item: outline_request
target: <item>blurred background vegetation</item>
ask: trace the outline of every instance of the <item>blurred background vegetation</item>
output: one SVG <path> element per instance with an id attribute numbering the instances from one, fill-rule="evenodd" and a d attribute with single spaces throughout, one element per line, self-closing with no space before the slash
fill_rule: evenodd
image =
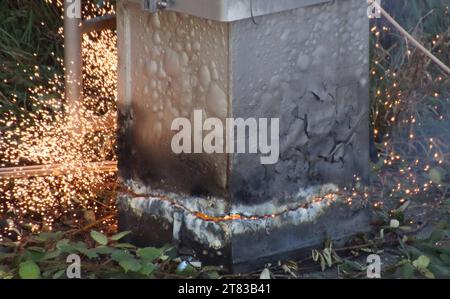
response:
<path id="1" fill-rule="evenodd" d="M 378 27 L 380 35 L 371 34 L 371 82 L 372 116 L 373 126 L 377 129 L 376 140 L 381 143 L 386 136 L 391 134 L 393 128 L 402 121 L 402 116 L 409 116 L 416 113 L 419 108 L 416 104 L 425 104 L 417 94 L 430 95 L 438 94 L 441 100 L 448 100 L 450 89 L 450 80 L 441 70 L 419 51 L 413 48 L 410 43 L 393 28 L 385 19 L 381 18 L 372 20 L 372 25 Z M 398 22 L 402 26 L 446 65 L 450 65 L 450 29 L 449 0 L 383 0 L 382 5 Z M 402 91 L 402 103 L 390 106 L 392 99 L 386 101 L 387 95 L 394 96 Z M 435 98 L 430 102 L 436 102 Z M 430 104 L 429 100 L 426 104 Z"/>
<path id="2" fill-rule="evenodd" d="M 39 85 L 46 86 L 49 80 L 57 74 L 62 74 L 62 68 L 58 60 L 63 58 L 62 38 L 58 31 L 62 26 L 61 11 L 58 7 L 43 0 L 0 0 L 0 117 L 6 113 L 14 112 L 18 114 L 19 107 L 25 107 L 29 110 L 33 108 L 28 101 L 28 89 Z M 17 101 L 10 101 L 15 97 Z M 39 76 L 35 76 L 38 72 Z"/>

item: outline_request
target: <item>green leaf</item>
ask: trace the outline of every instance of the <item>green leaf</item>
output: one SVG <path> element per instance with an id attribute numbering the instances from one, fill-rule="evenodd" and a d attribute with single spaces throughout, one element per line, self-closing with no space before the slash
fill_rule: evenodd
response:
<path id="1" fill-rule="evenodd" d="M 168 246 L 165 246 L 161 249 L 164 251 L 164 255 L 168 257 L 169 259 L 173 259 L 177 257 L 178 255 L 178 253 L 176 247 L 171 246 L 167 245 Z"/>
<path id="2" fill-rule="evenodd" d="M 414 261 L 413 262 L 413 266 L 416 268 L 420 271 L 426 270 L 428 267 L 430 263 L 430 259 L 426 256 L 425 255 L 421 255 L 419 258 Z"/>
<path id="3" fill-rule="evenodd" d="M 218 279 L 220 278 L 220 274 L 216 271 L 211 271 L 213 272 L 208 272 L 204 273 L 206 279 Z"/>
<path id="4" fill-rule="evenodd" d="M 23 254 L 24 259 L 31 260 L 35 262 L 38 262 L 42 260 L 43 257 L 44 259 L 45 253 L 46 252 L 42 252 L 30 250 L 26 250 Z"/>
<path id="5" fill-rule="evenodd" d="M 125 232 L 121 232 L 116 234 L 111 237 L 111 240 L 116 241 L 117 241 L 123 238 L 131 233 L 131 231 L 123 231 Z"/>
<path id="6" fill-rule="evenodd" d="M 95 249 L 92 249 L 80 248 L 78 251 L 82 254 L 89 258 L 89 259 L 93 259 L 98 257 L 98 255 Z"/>
<path id="7" fill-rule="evenodd" d="M 135 257 L 129 252 L 125 250 L 115 250 L 111 255 L 111 257 L 114 261 L 119 262 L 126 259 L 133 258 Z"/>
<path id="8" fill-rule="evenodd" d="M 357 262 L 345 259 L 343 261 L 344 265 L 350 269 L 350 270 L 363 271 L 364 271 L 364 267 L 360 264 Z"/>
<path id="9" fill-rule="evenodd" d="M 408 245 L 406 245 L 404 246 L 408 253 L 409 254 L 413 257 L 410 258 L 415 259 L 416 259 L 421 256 L 425 254 L 420 250 L 415 247 Z"/>
<path id="10" fill-rule="evenodd" d="M 104 246 L 99 246 L 91 250 L 98 254 L 104 255 L 111 254 L 116 251 L 115 249 L 110 247 Z"/>
<path id="11" fill-rule="evenodd" d="M 137 248 L 133 245 L 128 243 L 118 243 L 120 244 L 115 244 L 114 247 L 117 248 L 121 248 L 126 249 L 124 248 L 132 249 Z"/>
<path id="12" fill-rule="evenodd" d="M 417 247 L 425 251 L 435 253 L 441 253 L 445 254 L 450 255 L 450 248 L 449 248 L 445 246 L 437 246 L 433 244 L 424 243 L 424 244 L 417 245 Z"/>
<path id="13" fill-rule="evenodd" d="M 402 272 L 402 277 L 405 279 L 412 279 L 414 277 L 414 273 L 415 269 L 409 262 L 403 265 L 401 270 Z"/>
<path id="14" fill-rule="evenodd" d="M 137 256 L 138 256 L 143 259 L 143 260 L 152 262 L 162 255 L 162 251 L 160 249 L 153 247 L 145 247 L 147 248 L 142 248 L 137 250 Z"/>
<path id="15" fill-rule="evenodd" d="M 444 235 L 444 231 L 440 229 L 437 229 L 433 231 L 428 239 L 429 242 L 431 243 L 435 243 L 443 239 Z"/>
<path id="16" fill-rule="evenodd" d="M 50 251 L 46 252 L 44 256 L 41 260 L 51 260 L 57 258 L 59 255 L 60 257 L 61 251 L 57 249 L 53 251 Z"/>
<path id="17" fill-rule="evenodd" d="M 125 258 L 120 261 L 119 264 L 124 270 L 127 274 L 128 271 L 137 272 L 141 270 L 142 266 L 138 260 L 134 258 Z"/>
<path id="18" fill-rule="evenodd" d="M 220 267 L 216 266 L 204 266 L 202 269 L 202 271 L 204 278 L 209 279 L 218 279 L 220 276 L 219 272 L 221 269 Z"/>
<path id="19" fill-rule="evenodd" d="M 56 243 L 56 248 L 62 252 L 71 254 L 72 253 L 76 253 L 77 251 L 77 249 L 71 244 L 70 244 L 68 239 L 64 239 L 59 241 Z"/>
<path id="20" fill-rule="evenodd" d="M 99 232 L 95 231 L 91 231 L 90 235 L 95 241 L 101 245 L 107 245 L 108 241 L 107 237 L 103 234 Z"/>
<path id="21" fill-rule="evenodd" d="M 435 184 L 441 184 L 442 182 L 442 175 L 440 170 L 436 168 L 431 168 L 429 172 L 429 177 L 431 181 Z"/>
<path id="22" fill-rule="evenodd" d="M 443 262 L 449 266 L 450 266 L 450 256 L 446 254 L 440 254 L 440 258 Z"/>
<path id="23" fill-rule="evenodd" d="M 157 266 L 155 264 L 151 263 L 147 263 L 143 265 L 140 271 L 140 273 L 146 276 L 148 276 L 150 275 L 156 270 Z"/>
<path id="24" fill-rule="evenodd" d="M 40 269 L 38 265 L 34 262 L 30 260 L 29 260 L 19 264 L 19 274 L 20 278 L 25 279 L 38 279 L 40 276 Z"/>
<path id="25" fill-rule="evenodd" d="M 90 259 L 92 259 L 98 257 L 96 251 L 92 249 L 88 249 L 86 244 L 82 242 L 78 242 L 74 244 L 70 244 L 68 240 L 62 240 L 57 243 L 56 248 L 61 251 L 59 252 L 72 254 L 73 253 L 80 253 L 86 256 Z"/>
<path id="26" fill-rule="evenodd" d="M 450 267 L 441 266 L 441 265 L 430 264 L 428 268 L 435 276 L 445 278 L 449 278 L 450 276 Z"/>
<path id="27" fill-rule="evenodd" d="M 435 277 L 435 276 L 430 270 L 426 269 L 422 270 L 421 272 L 426 278 L 430 279 L 434 279 Z"/>
<path id="28" fill-rule="evenodd" d="M 176 271 L 176 274 L 181 275 L 187 277 L 193 277 L 197 275 L 197 271 L 192 265 L 187 262 L 184 261 L 179 264 Z"/>
<path id="29" fill-rule="evenodd" d="M 53 276 L 52 278 L 54 279 L 58 279 L 62 277 L 66 272 L 66 270 L 64 269 L 57 271 Z"/>

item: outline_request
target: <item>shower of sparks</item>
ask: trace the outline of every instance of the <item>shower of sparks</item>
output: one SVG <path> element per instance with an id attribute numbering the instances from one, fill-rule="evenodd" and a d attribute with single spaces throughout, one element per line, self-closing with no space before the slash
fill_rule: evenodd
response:
<path id="1" fill-rule="evenodd" d="M 374 136 L 381 141 L 382 148 L 379 154 L 380 159 L 375 187 L 382 191 L 375 194 L 375 207 L 380 208 L 387 199 L 397 199 L 399 205 L 404 204 L 407 199 L 424 196 L 445 198 L 445 182 L 450 164 L 449 154 L 450 148 L 448 130 L 448 118 L 444 108 L 449 105 L 450 85 L 450 78 L 439 70 L 430 71 L 430 64 L 420 51 L 409 47 L 405 49 L 404 65 L 397 69 L 386 69 L 385 66 L 393 59 L 388 51 L 381 46 L 381 36 L 395 30 L 385 26 L 374 26 L 370 29 L 375 38 L 374 51 L 376 59 L 372 63 L 371 76 L 377 84 L 374 88 L 373 95 L 374 100 L 381 103 L 373 113 Z M 424 45 L 434 53 L 439 54 L 446 62 L 450 61 L 450 52 L 448 48 L 450 37 L 448 32 L 441 35 L 434 36 L 429 44 Z M 425 122 L 433 122 L 433 126 L 440 131 L 431 137 L 423 133 L 417 136 L 417 131 L 424 132 Z M 398 129 L 396 136 L 392 136 L 393 131 L 378 127 L 381 123 L 386 127 Z M 424 115 L 424 111 L 431 111 L 431 117 Z M 447 6 L 445 14 L 448 18 L 449 12 Z"/>
<path id="2" fill-rule="evenodd" d="M 102 32 L 92 33 L 83 35 L 84 91 L 84 102 L 68 107 L 63 103 L 64 78 L 56 74 L 46 87 L 38 85 L 29 91 L 31 107 L 21 108 L 23 113 L 11 113 L 4 119 L 0 119 L 0 126 L 9 128 L 0 132 L 0 167 L 5 169 L 16 166 L 44 165 L 51 169 L 51 175 L 31 176 L 12 175 L 7 177 L 0 175 L 0 216 L 7 218 L 7 226 L 0 233 L 0 240 L 13 234 L 20 235 L 23 230 L 35 232 L 55 229 L 55 225 L 77 226 L 81 219 L 88 219 L 92 222 L 115 210 L 112 195 L 107 203 L 97 200 L 106 192 L 116 192 L 114 164 L 109 164 L 104 172 L 88 171 L 86 167 L 107 161 L 115 161 L 115 126 L 117 67 L 116 36 L 115 31 L 107 30 Z M 446 144 L 436 137 L 432 138 L 417 137 L 411 128 L 408 137 L 408 144 L 423 148 L 426 154 L 412 159 L 399 151 L 389 133 L 384 136 L 376 180 L 371 188 L 360 188 L 360 177 L 354 176 L 355 187 L 341 190 L 338 194 L 331 194 L 313 201 L 334 200 L 336 195 L 343 198 L 349 206 L 356 200 L 367 200 L 372 196 L 375 208 L 382 208 L 385 198 L 399 198 L 399 205 L 416 195 L 425 194 L 433 188 L 441 188 L 440 182 L 429 173 L 439 167 L 449 167 L 449 153 Z M 414 91 L 415 85 L 404 85 L 413 74 L 403 70 L 384 69 L 382 65 L 387 56 L 379 41 L 381 33 L 392 29 L 374 26 L 371 31 L 377 41 L 374 46 L 375 51 L 380 51 L 373 62 L 371 74 L 377 83 L 373 98 L 382 103 L 380 111 L 374 111 L 374 135 L 378 138 L 382 131 L 375 120 L 384 119 L 389 126 L 400 125 L 404 127 L 420 124 L 420 114 L 407 112 L 417 103 L 411 102 L 410 90 Z M 436 89 L 427 91 L 432 98 L 440 98 L 448 102 L 448 91 L 443 93 L 438 87 L 449 86 L 449 78 L 441 74 L 433 78 L 422 74 Z M 101 8 L 93 3 L 83 7 L 84 20 L 114 12 L 114 7 L 107 3 Z M 244 219 L 241 215 L 226 215 L 222 217 L 213 217 L 192 211 L 199 218 L 208 221 L 231 221 Z M 446 48 L 440 47 L 449 36 L 442 35 L 434 38 L 430 46 L 440 54 Z M 406 58 L 411 64 L 421 58 L 414 49 L 405 49 Z M 436 121 L 446 121 L 446 116 L 440 113 L 437 105 L 430 108 L 436 113 Z M 102 222 L 104 227 L 115 228 L 114 220 L 109 219 Z M 45 0 L 61 9 L 63 0 Z M 11 94 L 10 105 L 16 105 L 17 97 Z M 29 76 L 38 78 L 40 66 L 36 66 L 36 72 Z M 250 216 L 249 219 L 259 219 L 267 216 Z M 415 71 L 424 72 L 424 67 Z M 62 67 L 64 61 L 58 60 Z M 59 33 L 64 34 L 61 27 Z"/>
<path id="3" fill-rule="evenodd" d="M 111 29 L 100 32 L 94 32 L 83 35 L 83 69 L 84 97 L 82 102 L 71 105 L 64 104 L 64 77 L 56 74 L 45 87 L 39 85 L 28 90 L 30 107 L 20 107 L 22 113 L 12 113 L 0 121 L 0 126 L 8 129 L 1 131 L 0 151 L 0 221 L 4 216 L 8 225 L 0 232 L 0 241 L 13 234 L 20 238 L 23 231 L 51 231 L 56 224 L 77 227 L 81 221 L 94 222 L 115 209 L 113 196 L 107 197 L 106 203 L 99 200 L 103 193 L 115 191 L 115 162 L 107 162 L 116 160 L 115 151 L 115 126 L 117 67 L 116 34 Z M 102 9 L 93 4 L 83 8 L 84 19 L 115 12 L 113 7 L 107 3 Z M 39 175 L 1 175 L 12 167 L 25 166 L 27 173 L 35 174 L 33 165 L 37 167 Z M 111 218 L 101 223 L 114 229 L 116 223 Z M 46 0 L 62 9 L 62 1 Z M 39 66 L 35 66 L 36 72 L 29 78 L 39 78 Z M 17 99 L 13 94 L 10 100 L 12 105 L 16 105 Z M 64 61 L 57 59 L 62 68 Z M 62 27 L 58 33 L 63 34 Z"/>

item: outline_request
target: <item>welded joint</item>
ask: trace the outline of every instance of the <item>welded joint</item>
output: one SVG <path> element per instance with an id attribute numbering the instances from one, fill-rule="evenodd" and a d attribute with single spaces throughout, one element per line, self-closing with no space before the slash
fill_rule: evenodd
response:
<path id="1" fill-rule="evenodd" d="M 160 10 L 166 9 L 168 6 L 168 1 L 162 0 L 141 0 L 142 8 L 145 11 L 152 13 L 154 13 Z"/>

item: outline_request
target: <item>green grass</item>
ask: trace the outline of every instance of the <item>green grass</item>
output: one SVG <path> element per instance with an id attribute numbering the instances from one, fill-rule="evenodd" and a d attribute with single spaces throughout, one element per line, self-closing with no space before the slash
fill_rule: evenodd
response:
<path id="1" fill-rule="evenodd" d="M 20 106 L 30 110 L 28 89 L 40 85 L 46 86 L 48 80 L 56 74 L 62 74 L 61 64 L 56 60 L 63 57 L 62 39 L 57 30 L 62 26 L 61 13 L 58 8 L 47 3 L 43 0 L 0 0 L 0 114 L 0 118 L 6 113 L 18 113 Z M 14 97 L 18 99 L 14 103 L 10 100 Z M 33 73 L 39 73 L 39 77 L 35 77 Z"/>

